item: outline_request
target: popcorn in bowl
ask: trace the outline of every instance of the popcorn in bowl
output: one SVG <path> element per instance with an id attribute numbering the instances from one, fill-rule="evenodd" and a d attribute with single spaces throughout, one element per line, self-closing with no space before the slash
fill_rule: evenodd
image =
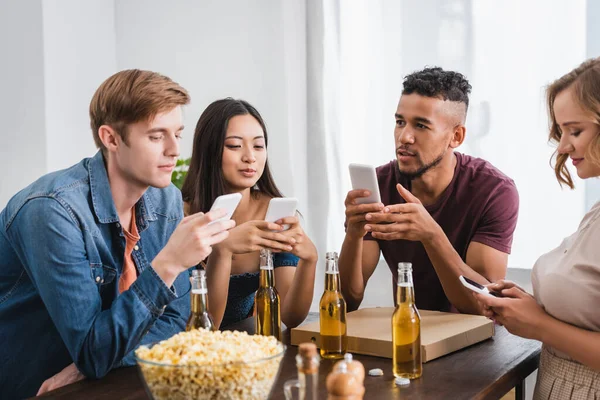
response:
<path id="1" fill-rule="evenodd" d="M 274 338 L 269 336 L 249 335 L 245 332 L 231 331 L 211 331 L 203 329 L 198 329 L 187 332 L 182 332 L 149 347 L 141 345 L 135 352 L 137 362 L 149 391 L 156 400 L 171 399 L 267 399 L 278 373 L 281 360 L 285 351 L 285 346 Z"/>

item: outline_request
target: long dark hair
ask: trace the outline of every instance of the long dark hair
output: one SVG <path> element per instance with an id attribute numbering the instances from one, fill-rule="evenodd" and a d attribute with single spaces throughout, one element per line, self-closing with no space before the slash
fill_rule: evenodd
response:
<path id="1" fill-rule="evenodd" d="M 258 121 L 264 133 L 265 146 L 268 147 L 268 139 L 266 126 L 259 112 L 248 102 L 231 98 L 227 98 L 211 103 L 203 112 L 196 126 L 194 135 L 192 156 L 188 172 L 182 188 L 183 200 L 189 204 L 190 215 L 197 212 L 207 212 L 216 198 L 226 193 L 227 186 L 222 169 L 222 158 L 226 134 L 229 121 L 233 117 L 241 115 L 250 115 Z M 271 174 L 267 157 L 264 170 L 255 187 L 250 190 L 254 196 L 261 192 L 270 197 L 284 197 L 276 185 Z"/>

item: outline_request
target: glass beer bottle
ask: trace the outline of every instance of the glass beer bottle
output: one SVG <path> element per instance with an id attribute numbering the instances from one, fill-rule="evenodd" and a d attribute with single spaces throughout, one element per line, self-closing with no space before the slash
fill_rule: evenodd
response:
<path id="1" fill-rule="evenodd" d="M 398 275 L 396 299 L 397 304 L 392 317 L 393 366 L 393 373 L 395 377 L 400 378 L 416 379 L 420 377 L 422 373 L 420 329 L 421 321 L 420 316 L 415 304 L 413 280 L 412 279 L 412 263 L 398 263 Z"/>
<path id="2" fill-rule="evenodd" d="M 326 257 L 325 280 L 325 289 L 320 301 L 319 307 L 320 333 L 320 354 L 322 358 L 329 359 L 336 359 L 343 358 L 347 348 L 346 303 L 340 291 L 340 281 L 338 265 L 338 256 L 336 252 L 327 252 Z"/>
<path id="3" fill-rule="evenodd" d="M 186 331 L 189 331 L 193 329 L 203 328 L 214 331 L 218 328 L 214 324 L 208 309 L 207 288 L 205 270 L 194 269 L 192 272 L 191 307 L 191 313 L 186 325 Z"/>
<path id="4" fill-rule="evenodd" d="M 275 286 L 274 271 L 271 251 L 264 249 L 260 251 L 260 264 L 259 287 L 255 294 L 256 326 L 256 334 L 267 336 L 273 336 L 280 340 L 281 334 L 280 302 L 280 298 Z"/>

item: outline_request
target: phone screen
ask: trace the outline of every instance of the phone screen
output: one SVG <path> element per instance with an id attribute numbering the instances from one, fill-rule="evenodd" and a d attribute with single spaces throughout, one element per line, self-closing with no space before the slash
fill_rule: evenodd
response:
<path id="1" fill-rule="evenodd" d="M 484 286 L 464 276 L 463 277 L 466 282 L 480 289 L 486 289 Z M 488 293 L 493 296 L 498 297 L 503 297 L 500 293 L 491 291 L 490 292 L 488 288 Z"/>
<path id="2" fill-rule="evenodd" d="M 486 288 L 482 285 L 464 276 L 462 277 L 466 280 L 465 281 L 474 286 L 480 289 L 484 289 Z"/>

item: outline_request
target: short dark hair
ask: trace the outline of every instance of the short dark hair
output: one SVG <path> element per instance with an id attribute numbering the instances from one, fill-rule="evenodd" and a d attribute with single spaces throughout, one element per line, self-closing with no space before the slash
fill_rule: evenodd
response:
<path id="1" fill-rule="evenodd" d="M 456 102 L 461 102 L 465 104 L 468 109 L 469 97 L 472 87 L 464 75 L 453 71 L 445 71 L 439 67 L 430 67 L 419 71 L 411 73 L 404 78 L 402 95 L 408 95 L 414 93 L 427 97 L 436 97 Z"/>

